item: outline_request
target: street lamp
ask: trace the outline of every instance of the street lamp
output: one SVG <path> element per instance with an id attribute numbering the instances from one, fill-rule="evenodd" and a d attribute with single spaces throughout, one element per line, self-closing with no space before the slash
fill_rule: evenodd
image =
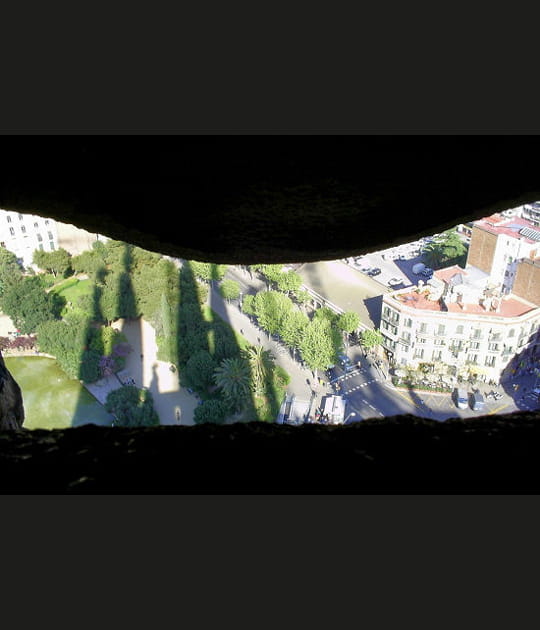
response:
<path id="1" fill-rule="evenodd" d="M 350 417 L 353 417 L 357 415 L 354 411 L 348 414 L 348 415 L 343 422 L 344 425 Z"/>

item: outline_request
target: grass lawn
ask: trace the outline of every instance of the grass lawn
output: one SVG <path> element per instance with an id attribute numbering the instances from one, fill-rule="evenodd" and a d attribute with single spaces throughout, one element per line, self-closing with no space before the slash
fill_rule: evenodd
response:
<path id="1" fill-rule="evenodd" d="M 92 284 L 89 279 L 80 280 L 76 278 L 69 278 L 51 290 L 65 298 L 66 304 L 70 302 L 74 305 L 79 297 L 86 294 L 91 294 L 92 290 Z M 69 310 L 69 306 L 63 309 L 62 316 Z"/>
<path id="2" fill-rule="evenodd" d="M 106 412 L 103 406 L 76 380 L 69 379 L 52 358 L 37 357 L 5 357 L 5 364 L 21 388 L 25 412 L 24 429 L 60 429 L 88 424 L 111 426 L 112 416 Z"/>

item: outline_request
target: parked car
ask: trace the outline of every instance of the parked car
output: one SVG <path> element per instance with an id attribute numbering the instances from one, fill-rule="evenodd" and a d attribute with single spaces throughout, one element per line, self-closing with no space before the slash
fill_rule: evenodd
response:
<path id="1" fill-rule="evenodd" d="M 419 272 L 419 275 L 421 275 L 425 277 L 430 278 L 433 276 L 433 269 L 432 269 L 428 267 L 425 268 Z"/>
<path id="2" fill-rule="evenodd" d="M 403 284 L 403 278 L 399 277 L 393 277 L 395 278 L 391 278 L 388 282 L 388 285 L 392 287 L 397 286 Z"/>
<path id="3" fill-rule="evenodd" d="M 381 273 L 381 269 L 379 268 L 371 268 L 366 274 L 372 277 L 380 274 Z"/>
<path id="4" fill-rule="evenodd" d="M 474 411 L 479 411 L 484 410 L 485 404 L 484 398 L 481 393 L 477 391 L 471 394 L 471 409 Z"/>
<path id="5" fill-rule="evenodd" d="M 468 405 L 468 399 L 466 390 L 457 387 L 454 391 L 454 400 L 457 407 L 461 409 L 466 409 Z"/>

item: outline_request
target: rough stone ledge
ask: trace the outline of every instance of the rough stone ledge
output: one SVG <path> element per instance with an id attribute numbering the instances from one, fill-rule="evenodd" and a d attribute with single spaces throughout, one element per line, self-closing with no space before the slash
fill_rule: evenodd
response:
<path id="1" fill-rule="evenodd" d="M 540 416 L 525 411 L 497 417 L 487 416 L 467 420 L 453 419 L 441 423 L 408 415 L 378 420 L 367 420 L 347 427 L 326 427 L 311 425 L 292 427 L 254 423 L 225 426 L 165 427 L 132 430 L 91 425 L 67 430 L 15 432 L 0 433 L 0 493 L 192 494 L 239 493 L 352 493 L 356 494 L 433 493 L 536 493 L 540 490 L 539 461 Z"/>

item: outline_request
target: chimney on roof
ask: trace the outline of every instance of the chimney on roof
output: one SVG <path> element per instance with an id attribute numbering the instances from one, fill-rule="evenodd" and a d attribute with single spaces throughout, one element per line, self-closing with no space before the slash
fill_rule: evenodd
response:
<path id="1" fill-rule="evenodd" d="M 491 311 L 500 312 L 501 299 L 498 297 L 494 297 L 491 301 L 491 305 L 490 309 Z"/>

